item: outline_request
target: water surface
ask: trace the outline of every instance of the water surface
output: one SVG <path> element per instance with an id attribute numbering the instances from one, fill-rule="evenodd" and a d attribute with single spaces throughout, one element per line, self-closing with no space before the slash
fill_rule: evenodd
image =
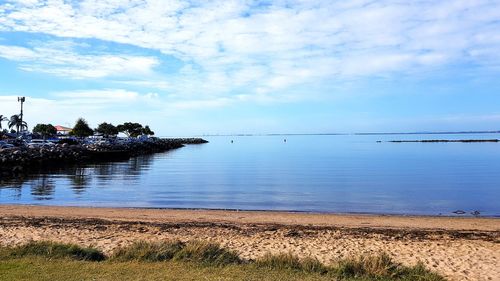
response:
<path id="1" fill-rule="evenodd" d="M 399 143 L 377 142 L 377 140 L 452 139 L 483 139 L 500 138 L 500 134 L 459 135 L 341 135 L 220 137 L 205 137 L 211 143 L 189 146 L 164 153 L 134 158 L 129 161 L 67 168 L 35 175 L 23 180 L 3 181 L 0 185 L 0 204 L 29 204 L 52 205 L 128 207 L 241 209 L 248 210 L 292 210 L 297 211 L 378 213 L 389 214 L 453 215 L 452 211 L 463 210 L 469 213 L 476 210 L 487 216 L 500 216 L 500 143 Z"/>

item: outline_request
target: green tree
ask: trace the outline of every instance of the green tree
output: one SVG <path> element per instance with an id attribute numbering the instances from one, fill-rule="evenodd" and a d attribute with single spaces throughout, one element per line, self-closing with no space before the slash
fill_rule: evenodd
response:
<path id="1" fill-rule="evenodd" d="M 153 136 L 155 134 L 154 131 L 153 132 L 147 124 L 143 129 L 142 134 L 148 136 Z"/>
<path id="2" fill-rule="evenodd" d="M 85 119 L 81 118 L 79 118 L 76 122 L 76 123 L 71 132 L 70 131 L 70 135 L 82 138 L 87 137 L 93 135 L 94 132 L 89 126 Z"/>
<path id="3" fill-rule="evenodd" d="M 51 124 L 37 124 L 33 129 L 33 133 L 37 133 L 41 135 L 45 138 L 56 135 L 57 133 L 57 129 Z"/>
<path id="4" fill-rule="evenodd" d="M 0 130 L 1 132 L 3 128 L 2 126 L 2 122 L 9 121 L 9 119 L 3 115 L 0 115 Z"/>
<path id="5" fill-rule="evenodd" d="M 16 132 L 19 133 L 21 131 L 27 130 L 28 128 L 28 126 L 26 122 L 21 119 L 20 115 L 12 115 L 8 123 L 9 129 L 13 130 L 11 129 L 14 127 L 16 128 Z"/>
<path id="6" fill-rule="evenodd" d="M 137 123 L 127 122 L 123 124 L 116 126 L 120 133 L 121 132 L 125 133 L 128 137 L 136 137 L 142 134 L 144 129 L 141 124 Z"/>
<path id="7" fill-rule="evenodd" d="M 105 122 L 98 125 L 98 128 L 95 129 L 95 132 L 99 133 L 105 136 L 106 137 L 115 136 L 119 133 L 118 128 L 110 123 L 107 123 Z"/>

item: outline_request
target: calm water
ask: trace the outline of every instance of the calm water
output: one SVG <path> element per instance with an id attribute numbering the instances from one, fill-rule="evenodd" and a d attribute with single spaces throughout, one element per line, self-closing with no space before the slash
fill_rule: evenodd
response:
<path id="1" fill-rule="evenodd" d="M 200 208 L 337 212 L 360 212 L 365 213 L 451 215 L 454 210 L 478 211 L 487 216 L 500 216 L 500 143 L 377 143 L 376 140 L 500 138 L 498 134 L 466 135 L 306 136 L 206 137 L 211 143 L 200 145 L 192 145 L 166 153 L 135 158 L 125 162 L 69 168 L 37 175 L 22 181 L 12 181 L 0 183 L 0 203 L 59 205 L 178 208 Z"/>

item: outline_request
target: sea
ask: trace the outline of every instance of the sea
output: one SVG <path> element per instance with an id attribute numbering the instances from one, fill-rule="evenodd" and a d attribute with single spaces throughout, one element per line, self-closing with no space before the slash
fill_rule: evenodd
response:
<path id="1" fill-rule="evenodd" d="M 203 136 L 210 143 L 192 145 L 162 153 L 135 157 L 126 161 L 63 167 L 40 172 L 21 179 L 0 179 L 0 204 L 18 204 L 72 206 L 159 208 L 286 211 L 303 212 L 451 216 L 500 216 L 500 142 L 463 143 L 459 142 L 409 142 L 395 143 L 390 140 L 479 139 L 500 139 L 500 134 L 377 134 L 355 135 L 287 135 L 242 136 Z"/>

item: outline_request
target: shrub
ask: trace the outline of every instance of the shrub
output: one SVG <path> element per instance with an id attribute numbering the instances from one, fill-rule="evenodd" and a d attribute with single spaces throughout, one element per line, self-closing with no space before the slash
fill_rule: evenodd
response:
<path id="1" fill-rule="evenodd" d="M 97 249 L 91 248 L 83 248 L 76 245 L 70 244 L 65 244 L 52 242 L 42 241 L 40 242 L 33 242 L 12 248 L 9 254 L 14 257 L 35 256 L 41 256 L 49 258 L 69 258 L 77 260 L 94 261 L 101 261 L 106 259 L 105 255 Z"/>
<path id="2" fill-rule="evenodd" d="M 191 241 L 186 244 L 183 249 L 176 253 L 173 260 L 180 261 L 186 261 L 198 263 L 205 265 L 220 266 L 232 264 L 239 264 L 243 262 L 236 253 L 223 248 L 216 244 L 209 243 L 201 241 Z"/>
<path id="3" fill-rule="evenodd" d="M 376 256 L 362 256 L 356 259 L 348 259 L 340 261 L 336 270 L 337 276 L 344 278 L 367 278 L 371 279 L 382 278 L 387 278 L 387 280 L 415 280 L 438 281 L 446 280 L 437 274 L 426 269 L 423 264 L 420 263 L 415 266 L 409 267 L 393 262 L 389 255 L 384 253 Z"/>
<path id="4" fill-rule="evenodd" d="M 286 254 L 281 254 L 275 255 L 267 254 L 261 258 L 256 261 L 256 266 L 273 269 L 281 269 L 295 270 L 309 272 L 313 272 L 324 273 L 328 272 L 328 268 L 316 259 L 311 258 L 307 258 L 302 260 L 295 256 L 290 253 Z"/>
<path id="5" fill-rule="evenodd" d="M 136 242 L 126 247 L 118 248 L 114 253 L 112 257 L 113 260 L 124 261 L 129 261 L 133 260 L 142 261 L 151 261 L 149 262 L 164 261 L 171 260 L 174 256 L 177 253 L 183 248 L 184 244 L 180 242 L 159 242 L 153 243 L 141 241 L 140 242 Z"/>

